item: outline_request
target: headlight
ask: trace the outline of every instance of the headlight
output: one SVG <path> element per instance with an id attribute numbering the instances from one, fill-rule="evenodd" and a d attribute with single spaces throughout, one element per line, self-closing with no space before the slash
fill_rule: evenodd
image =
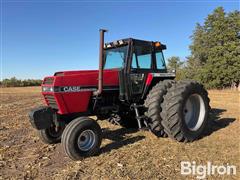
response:
<path id="1" fill-rule="evenodd" d="M 42 89 L 43 92 L 54 92 L 54 88 L 53 87 L 43 86 Z"/>

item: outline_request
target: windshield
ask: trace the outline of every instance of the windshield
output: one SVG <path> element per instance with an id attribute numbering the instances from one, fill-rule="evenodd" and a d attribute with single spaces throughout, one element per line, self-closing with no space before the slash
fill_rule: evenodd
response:
<path id="1" fill-rule="evenodd" d="M 124 47 L 119 47 L 111 49 L 108 49 L 104 51 L 104 69 L 107 69 L 120 68 L 124 67 L 124 64 L 127 53 L 127 47 L 129 46 L 122 46 Z"/>

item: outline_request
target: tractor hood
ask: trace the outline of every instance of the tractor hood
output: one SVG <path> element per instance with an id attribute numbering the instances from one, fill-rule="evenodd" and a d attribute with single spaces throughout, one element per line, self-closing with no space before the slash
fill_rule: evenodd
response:
<path id="1" fill-rule="evenodd" d="M 42 83 L 42 93 L 44 97 L 46 104 L 52 108 L 57 110 L 58 114 L 66 114 L 78 112 L 86 112 L 93 92 L 97 90 L 98 86 L 98 70 L 84 70 L 82 71 L 64 71 L 55 73 L 54 76 L 45 77 Z M 103 85 L 103 90 L 118 90 L 119 86 L 119 69 L 110 69 L 103 71 L 104 80 Z"/>
<path id="2" fill-rule="evenodd" d="M 45 77 L 43 81 L 42 86 L 46 85 L 48 86 L 50 85 L 55 87 L 64 86 L 86 86 L 97 87 L 98 81 L 98 70 L 82 70 L 78 71 L 65 71 L 57 72 L 52 76 Z M 107 69 L 106 71 L 105 69 L 103 73 L 104 77 L 104 86 L 118 86 L 118 77 L 119 69 Z"/>
<path id="3" fill-rule="evenodd" d="M 87 74 L 91 73 L 95 73 L 99 71 L 97 70 L 78 70 L 74 71 L 62 71 L 54 73 L 54 76 L 61 76 L 72 75 L 76 75 L 78 74 L 89 73 Z"/>

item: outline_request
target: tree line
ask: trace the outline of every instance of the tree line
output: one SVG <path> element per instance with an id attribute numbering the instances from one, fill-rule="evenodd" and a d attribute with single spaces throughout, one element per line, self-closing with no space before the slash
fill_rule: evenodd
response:
<path id="1" fill-rule="evenodd" d="M 16 78 L 17 77 L 13 77 L 9 79 L 4 79 L 1 81 L 0 82 L 0 87 L 19 87 L 34 86 L 40 86 L 42 82 L 42 80 L 30 79 L 21 80 Z"/>
<path id="2" fill-rule="evenodd" d="M 189 47 L 192 54 L 184 60 L 182 60 L 178 57 L 174 56 L 168 59 L 168 68 L 172 69 L 176 69 L 176 79 L 193 79 L 198 81 L 205 85 L 205 87 L 209 89 L 214 88 L 219 88 L 240 87 L 240 11 L 235 11 L 226 13 L 222 7 L 218 7 L 212 12 L 214 13 L 209 14 L 202 25 L 198 23 L 196 26 L 192 36 L 191 35 L 192 43 Z"/>

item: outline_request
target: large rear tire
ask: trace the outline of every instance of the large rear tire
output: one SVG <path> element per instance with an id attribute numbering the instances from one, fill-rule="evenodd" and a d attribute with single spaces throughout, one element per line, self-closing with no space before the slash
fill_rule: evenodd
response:
<path id="1" fill-rule="evenodd" d="M 207 126 L 209 122 L 208 116 L 210 108 L 209 103 L 208 93 L 207 92 L 202 85 L 195 81 L 191 81 L 183 80 L 185 81 L 180 81 L 175 84 L 169 89 L 168 93 L 164 96 L 164 100 L 161 106 L 163 110 L 162 109 L 161 115 L 163 119 L 161 123 L 164 128 L 164 130 L 171 138 L 181 142 L 190 142 L 200 137 Z"/>
<path id="2" fill-rule="evenodd" d="M 66 154 L 73 160 L 79 160 L 83 158 L 84 157 L 92 156 L 96 154 L 99 151 L 102 139 L 102 131 L 98 123 L 94 120 L 90 118 L 86 117 L 79 117 L 70 122 L 66 127 L 63 133 L 62 138 L 62 142 L 63 148 Z"/>
<path id="3" fill-rule="evenodd" d="M 152 132 L 156 135 L 160 137 L 167 137 L 167 135 L 164 130 L 163 126 L 161 124 L 162 118 L 160 114 L 162 112 L 162 108 L 161 105 L 163 101 L 163 96 L 167 93 L 168 89 L 176 82 L 173 80 L 163 80 L 165 81 L 161 81 L 152 88 L 149 93 L 145 101 L 145 107 L 147 107 L 148 108 L 146 116 L 147 115 L 149 119 L 149 125 L 151 129 Z"/>

